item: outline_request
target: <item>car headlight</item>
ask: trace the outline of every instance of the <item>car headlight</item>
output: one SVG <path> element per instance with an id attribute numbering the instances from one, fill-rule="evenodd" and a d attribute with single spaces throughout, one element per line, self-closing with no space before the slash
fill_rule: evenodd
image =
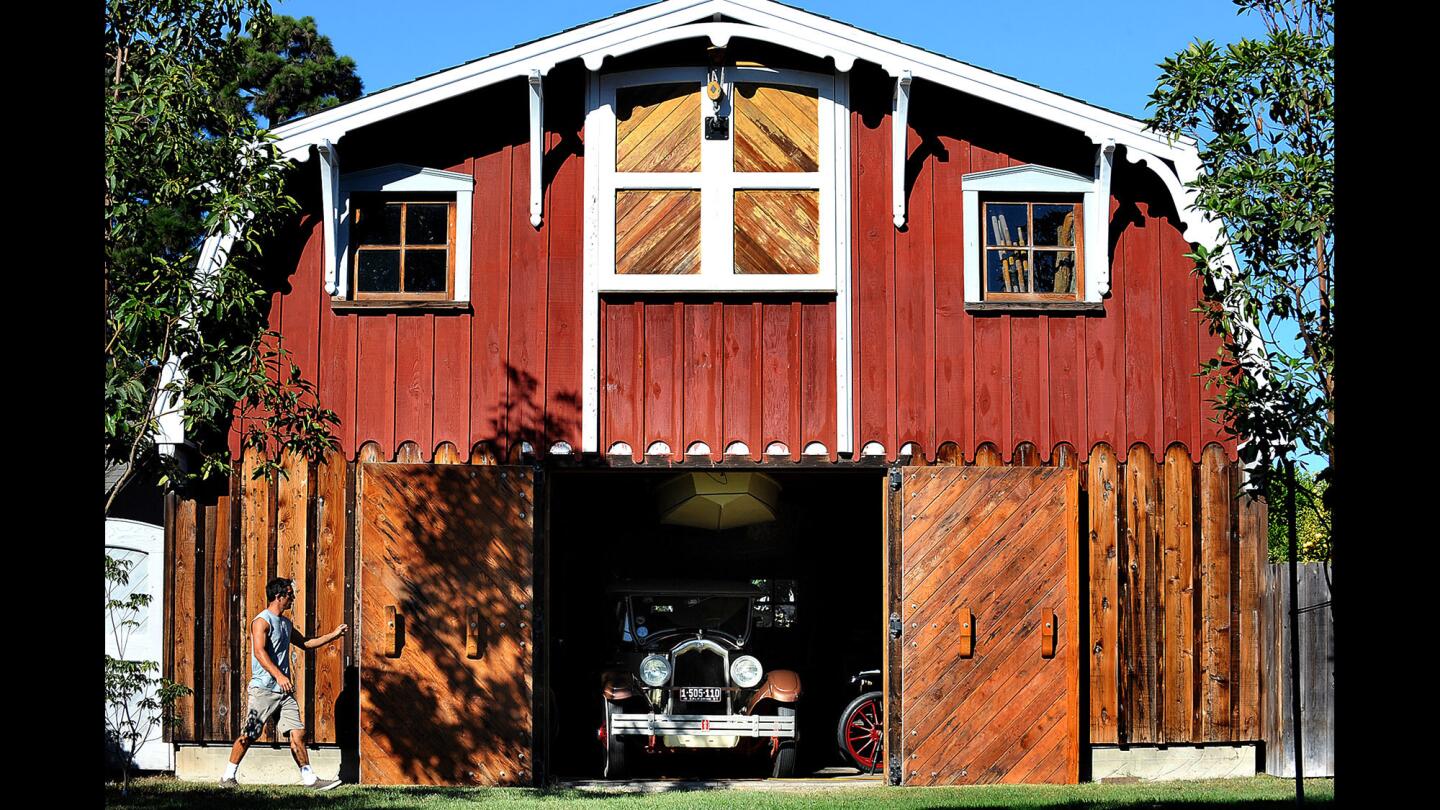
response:
<path id="1" fill-rule="evenodd" d="M 763 670 L 759 661 L 752 656 L 746 655 L 735 659 L 730 666 L 730 676 L 735 684 L 743 688 L 750 688 L 756 686 L 762 679 Z"/>
<path id="2" fill-rule="evenodd" d="M 669 662 L 665 656 L 653 654 L 644 658 L 639 669 L 640 679 L 649 686 L 656 687 L 663 685 L 670 679 L 671 669 Z"/>

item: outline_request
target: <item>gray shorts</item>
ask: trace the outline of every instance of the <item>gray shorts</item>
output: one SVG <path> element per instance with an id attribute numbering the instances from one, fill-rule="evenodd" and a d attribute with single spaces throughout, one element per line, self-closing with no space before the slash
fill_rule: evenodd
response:
<path id="1" fill-rule="evenodd" d="M 242 734 L 253 741 L 259 737 L 268 721 L 278 713 L 279 717 L 276 726 L 277 734 L 282 738 L 288 738 L 290 731 L 298 729 L 303 730 L 298 703 L 293 695 L 272 691 L 254 686 L 249 686 L 246 718 Z"/>

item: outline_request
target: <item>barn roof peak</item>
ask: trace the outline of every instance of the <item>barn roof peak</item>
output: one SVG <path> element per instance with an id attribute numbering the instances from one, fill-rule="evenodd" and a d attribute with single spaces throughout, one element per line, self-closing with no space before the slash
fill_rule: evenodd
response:
<path id="1" fill-rule="evenodd" d="M 706 37 L 719 46 L 737 37 L 769 42 L 834 60 L 837 70 L 847 73 L 857 59 L 875 64 L 896 78 L 906 75 L 945 86 L 1082 131 L 1098 144 L 1110 141 L 1183 165 L 1193 162 L 1194 142 L 1187 138 L 1172 139 L 1148 129 L 1139 120 L 790 5 L 768 0 L 664 0 L 587 23 L 401 84 L 273 129 L 282 151 L 292 159 L 308 160 L 310 146 L 337 142 L 349 131 L 505 80 L 544 75 L 558 63 L 580 58 L 589 70 L 603 69 L 605 59 L 678 39 Z"/>

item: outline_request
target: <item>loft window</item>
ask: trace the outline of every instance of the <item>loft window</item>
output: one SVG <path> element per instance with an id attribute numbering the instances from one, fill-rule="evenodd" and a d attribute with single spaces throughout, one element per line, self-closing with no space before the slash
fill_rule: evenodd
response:
<path id="1" fill-rule="evenodd" d="M 342 257 L 333 300 L 353 306 L 451 307 L 469 302 L 471 213 L 474 181 L 471 175 L 404 164 L 396 164 L 340 175 L 336 240 Z"/>
<path id="2" fill-rule="evenodd" d="M 455 214 L 455 202 L 436 198 L 422 199 L 411 196 L 403 199 L 368 194 L 358 195 L 352 200 L 353 220 L 351 231 L 354 254 L 355 298 L 360 299 L 387 298 L 401 300 L 450 299 L 453 295 Z"/>
<path id="3" fill-rule="evenodd" d="M 598 276 L 600 291 L 701 290 L 836 291 L 837 239 L 844 239 L 835 196 L 846 175 L 836 157 L 845 119 L 833 76 L 756 67 L 729 67 L 718 73 L 718 99 L 705 92 L 711 74 L 704 68 L 666 68 L 605 76 L 600 83 L 599 106 L 594 110 L 595 154 L 603 163 L 597 176 Z"/>
<path id="4" fill-rule="evenodd" d="M 985 232 L 984 272 L 986 300 L 1074 301 L 1083 288 L 1083 204 L 1076 202 L 1050 201 L 985 201 L 982 207 Z"/>
<path id="5" fill-rule="evenodd" d="M 1049 167 L 1031 164 L 967 174 L 961 178 L 963 210 L 965 293 L 966 309 L 1103 309 L 1103 298 L 1109 283 L 1106 206 L 1097 202 L 1104 181 Z"/>

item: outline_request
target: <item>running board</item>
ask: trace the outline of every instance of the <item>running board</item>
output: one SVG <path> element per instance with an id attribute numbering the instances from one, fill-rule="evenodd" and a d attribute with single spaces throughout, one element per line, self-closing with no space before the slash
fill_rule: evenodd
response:
<path id="1" fill-rule="evenodd" d="M 611 716 L 611 735 L 683 735 L 706 736 L 782 737 L 795 737 L 795 716 L 693 715 L 678 715 L 630 714 L 620 713 Z"/>

